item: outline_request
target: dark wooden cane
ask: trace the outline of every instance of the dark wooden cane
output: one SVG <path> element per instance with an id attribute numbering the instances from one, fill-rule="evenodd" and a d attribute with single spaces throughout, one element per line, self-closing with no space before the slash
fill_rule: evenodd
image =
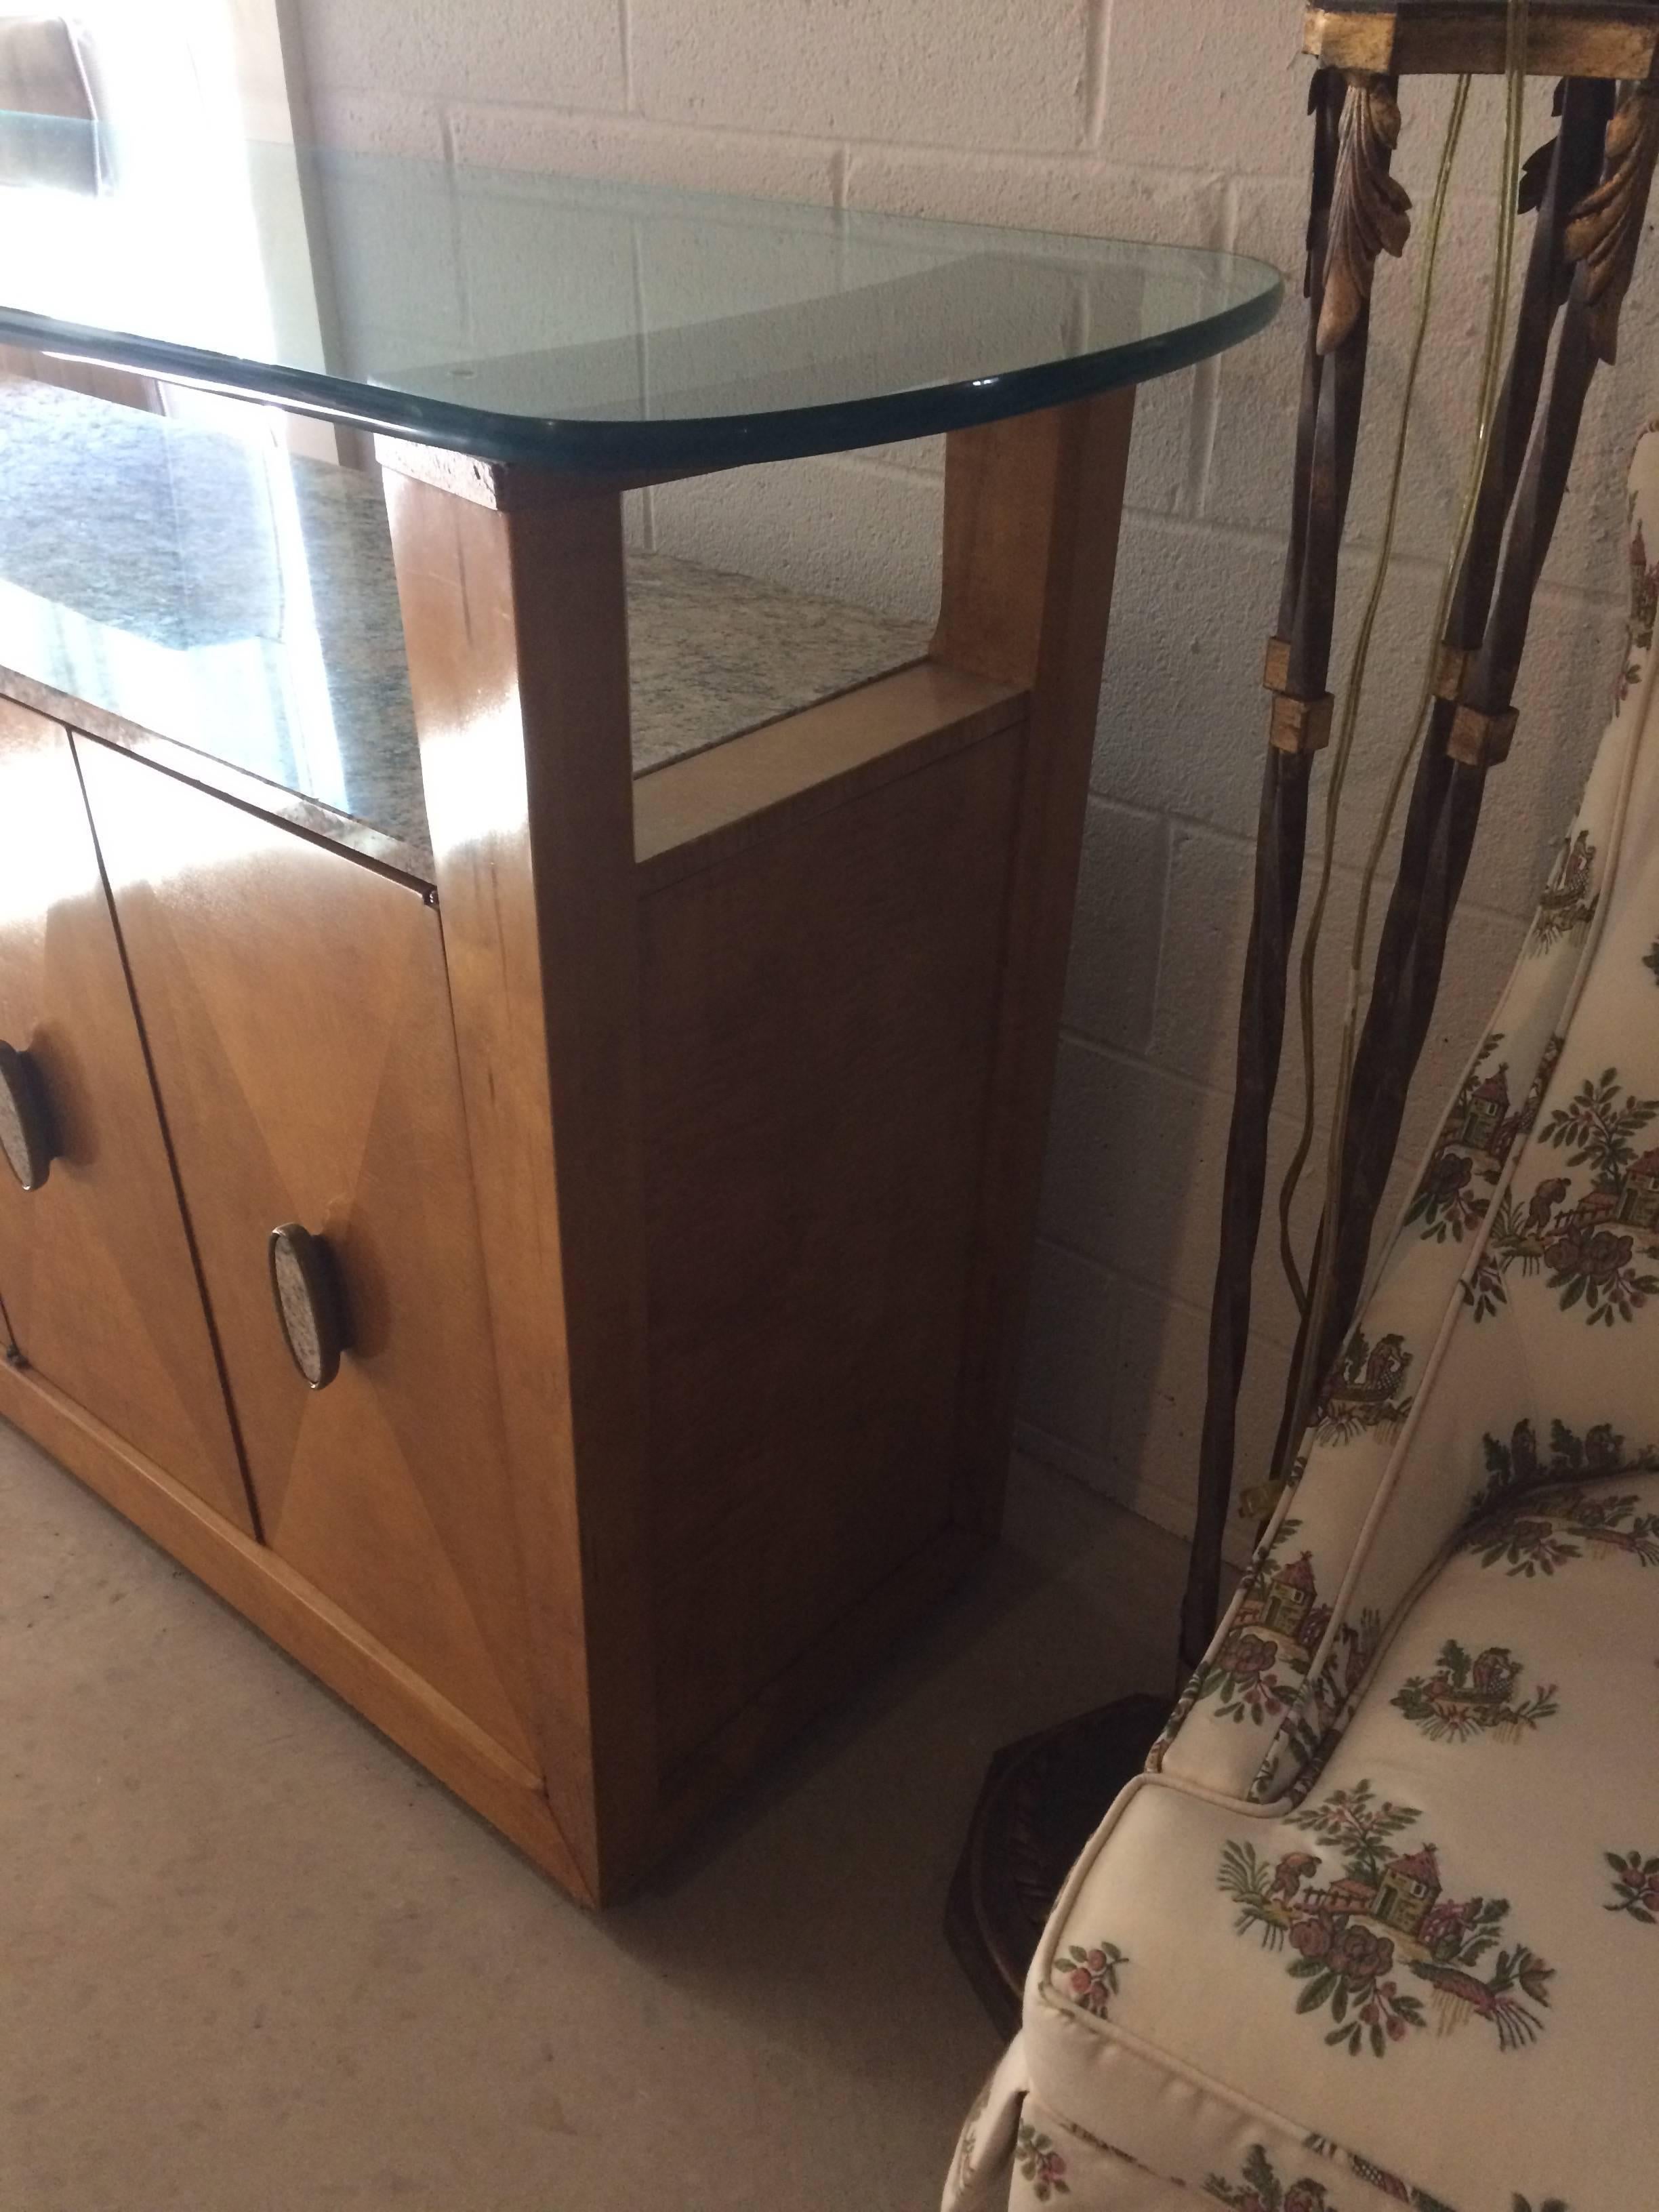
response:
<path id="1" fill-rule="evenodd" d="M 1197 1666 L 1214 1630 L 1235 1460 L 1237 1404 L 1248 1348 L 1253 1270 L 1264 1194 L 1270 1111 L 1282 1050 L 1290 959 L 1304 872 L 1312 757 L 1328 739 L 1333 704 L 1328 688 L 1339 557 L 1358 442 L 1369 339 L 1370 270 L 1387 235 L 1371 231 L 1369 258 L 1356 275 L 1341 216 L 1359 191 L 1375 198 L 1385 181 L 1392 136 L 1364 137 L 1370 107 L 1394 100 L 1391 83 L 1333 81 L 1322 90 L 1315 178 L 1329 186 L 1320 243 L 1310 254 L 1310 339 L 1304 369 L 1304 416 L 1312 404 L 1312 438 L 1298 438 L 1300 542 L 1293 533 L 1279 633 L 1268 646 L 1267 675 L 1273 702 L 1258 827 L 1253 909 L 1237 1043 L 1236 1071 L 1208 1344 L 1207 1393 L 1200 1452 L 1195 1525 L 1180 1621 L 1179 1663 L 1183 1673 Z M 1332 319 L 1331 281 L 1352 287 L 1338 320 Z M 1386 204 L 1399 218 L 1396 250 L 1404 241 L 1404 198 L 1396 189 Z M 1337 91 L 1342 92 L 1340 132 L 1334 159 L 1328 149 Z"/>
<path id="2" fill-rule="evenodd" d="M 1355 1066 L 1354 1100 L 1342 1164 L 1337 1255 L 1314 1372 L 1328 1374 L 1359 1306 L 1376 1212 L 1393 1165 L 1407 1098 L 1433 1015 L 1449 930 L 1474 842 L 1487 774 L 1507 756 L 1516 726 L 1512 701 L 1539 576 L 1553 533 L 1595 366 L 1616 341 L 1616 313 L 1598 313 L 1594 267 L 1569 241 L 1604 172 L 1621 187 L 1622 246 L 1634 255 L 1633 198 L 1645 192 L 1653 156 L 1642 144 L 1659 112 L 1639 113 L 1629 149 L 1604 154 L 1613 105 L 1611 86 L 1593 81 L 1565 87 L 1560 130 L 1542 193 L 1515 343 L 1473 531 L 1442 653 L 1442 690 L 1427 731 Z M 1545 413 L 1536 417 L 1550 331 L 1566 305 Z M 1288 1394 L 1275 1463 L 1283 1469 L 1292 1445 L 1293 1384 Z M 1627 92 L 1623 106 L 1652 99 L 1645 87 Z"/>
<path id="3" fill-rule="evenodd" d="M 1474 665 L 1486 628 L 1510 517 L 1520 489 L 1542 387 L 1552 330 L 1573 284 L 1565 235 L 1573 211 L 1597 182 L 1612 101 L 1612 87 L 1591 81 L 1564 85 L 1559 101 L 1561 120 L 1554 142 L 1525 166 L 1522 207 L 1537 214 L 1511 350 L 1472 525 L 1441 650 L 1439 690 L 1419 756 L 1396 873 L 1380 937 L 1370 999 L 1357 1049 L 1341 1173 L 1338 1249 L 1314 1373 L 1326 1375 L 1357 1311 L 1377 1209 L 1392 1166 L 1407 1094 L 1432 1018 L 1449 929 L 1478 827 L 1487 767 L 1460 763 L 1449 750 L 1463 676 Z M 1310 1320 L 1304 1313 L 1273 1462 L 1282 1474 L 1297 1442 L 1297 1389 Z M 1321 1263 L 1325 1231 L 1322 1224 L 1313 1265 Z"/>

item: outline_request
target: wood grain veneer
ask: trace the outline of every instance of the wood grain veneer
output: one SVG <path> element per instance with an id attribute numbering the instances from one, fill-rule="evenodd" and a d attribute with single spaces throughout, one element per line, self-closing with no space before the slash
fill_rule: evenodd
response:
<path id="1" fill-rule="evenodd" d="M 666 884 L 641 900 L 641 946 L 647 1179 L 650 1522 L 660 1746 L 670 1766 L 690 1752 L 951 1518 L 961 1344 L 992 1059 L 1013 812 L 1024 734 L 1016 724 Z"/>
<path id="2" fill-rule="evenodd" d="M 47 1091 L 63 1151 L 40 1188 L 27 1194 L 0 1164 L 0 1270 L 10 1331 L 28 1363 L 247 1532 L 254 1526 L 198 1285 L 70 745 L 64 730 L 12 702 L 0 701 L 0 1036 L 33 1056 Z"/>
<path id="3" fill-rule="evenodd" d="M 645 1579 L 645 1290 L 636 930 L 623 554 L 619 492 L 584 483 L 532 489 L 488 507 L 388 468 L 387 497 L 459 1052 L 469 1151 L 483 1238 L 490 1316 L 525 1560 L 549 1787 L 573 1850 L 596 1894 L 617 1890 L 641 1867 L 657 1789 L 650 1616 Z"/>
<path id="4" fill-rule="evenodd" d="M 1024 700 L 1018 690 L 927 660 L 908 666 L 641 777 L 635 787 L 634 836 L 640 889 L 648 891 L 749 844 L 761 843 L 796 823 L 1009 726 L 1024 715 Z"/>
<path id="5" fill-rule="evenodd" d="M 265 1538 L 271 1549 L 527 1766 L 538 1763 L 526 1620 L 437 917 L 415 891 L 85 737 L 76 744 L 199 1249 Z M 293 1365 L 275 1310 L 266 1255 L 270 1231 L 293 1220 L 326 1239 L 342 1279 L 352 1349 L 326 1389 L 310 1390 Z"/>

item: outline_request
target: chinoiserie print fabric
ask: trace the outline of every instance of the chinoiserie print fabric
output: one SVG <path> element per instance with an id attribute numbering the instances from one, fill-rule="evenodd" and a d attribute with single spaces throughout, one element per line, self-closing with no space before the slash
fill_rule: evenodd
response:
<path id="1" fill-rule="evenodd" d="M 1580 809 L 1558 848 L 1513 975 L 1452 1100 L 1354 1332 L 1322 1393 L 1295 1481 L 1147 1772 L 1119 1800 L 1071 1877 L 1033 1966 L 1022 2032 L 964 2129 L 945 2197 L 947 2212 L 1006 2203 L 1139 2210 L 1212 2203 L 1249 2212 L 1624 2212 L 1659 2199 L 1659 2113 L 1649 2062 L 1659 2039 L 1659 702 L 1653 653 L 1659 566 L 1659 425 L 1638 445 L 1628 486 L 1632 615 L 1610 720 Z"/>

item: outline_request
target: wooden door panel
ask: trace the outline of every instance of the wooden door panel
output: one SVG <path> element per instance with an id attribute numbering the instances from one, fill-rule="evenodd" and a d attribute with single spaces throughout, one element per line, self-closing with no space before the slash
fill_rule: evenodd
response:
<path id="1" fill-rule="evenodd" d="M 960 1339 L 982 1146 L 1021 729 L 1018 725 L 667 884 L 642 901 L 641 930 L 647 1143 L 652 1492 L 660 1735 L 665 1763 L 687 1756 L 948 1525 L 957 1456 Z"/>
<path id="2" fill-rule="evenodd" d="M 507 1748 L 534 1761 L 526 1616 L 438 918 L 417 891 L 89 740 L 78 746 L 192 1216 L 266 1541 Z M 313 1392 L 295 1369 L 279 1328 L 265 1265 L 269 1231 L 290 1221 L 325 1237 L 342 1277 L 350 1345 L 334 1381 Z"/>
<path id="3" fill-rule="evenodd" d="M 0 1036 L 32 1056 L 45 1085 L 61 1151 L 40 1188 L 27 1192 L 0 1165 L 0 1278 L 5 1284 L 8 1323 L 22 1353 L 40 1374 L 248 1533 L 254 1528 L 191 1249 L 69 737 L 60 726 L 10 702 L 0 701 Z"/>

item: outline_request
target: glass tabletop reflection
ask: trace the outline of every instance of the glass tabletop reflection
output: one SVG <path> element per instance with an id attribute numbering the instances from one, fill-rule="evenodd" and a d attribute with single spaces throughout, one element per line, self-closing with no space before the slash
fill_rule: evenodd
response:
<path id="1" fill-rule="evenodd" d="M 1265 264 L 1223 252 L 921 221 L 852 210 L 248 141 L 205 149 L 63 118 L 0 114 L 0 342 L 124 368 L 496 460 L 620 473 L 726 466 L 927 434 L 1159 377 L 1240 342 L 1273 319 L 1282 280 Z"/>

